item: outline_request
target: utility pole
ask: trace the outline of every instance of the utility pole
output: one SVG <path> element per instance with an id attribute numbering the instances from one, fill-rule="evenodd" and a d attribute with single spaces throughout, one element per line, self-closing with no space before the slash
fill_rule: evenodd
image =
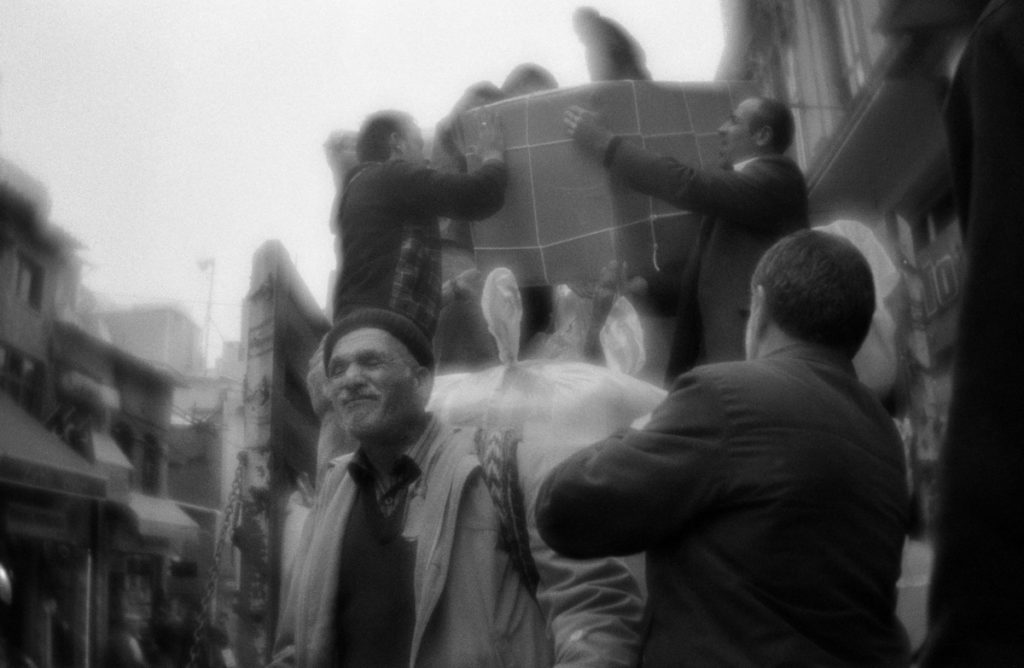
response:
<path id="1" fill-rule="evenodd" d="M 209 341 L 210 331 L 212 324 L 212 302 L 215 272 L 215 258 L 206 258 L 199 261 L 198 265 L 201 271 L 209 271 L 209 284 L 203 338 L 202 361 L 203 359 L 203 376 L 208 375 L 209 363 Z"/>

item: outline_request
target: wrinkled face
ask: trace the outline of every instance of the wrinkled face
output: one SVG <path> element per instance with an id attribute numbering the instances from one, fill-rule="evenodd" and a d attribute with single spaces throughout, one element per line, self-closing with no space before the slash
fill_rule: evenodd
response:
<path id="1" fill-rule="evenodd" d="M 719 127 L 718 132 L 720 139 L 720 157 L 723 165 L 732 165 L 757 155 L 763 152 L 761 133 L 751 133 L 750 126 L 752 118 L 758 110 L 760 103 L 756 98 L 748 98 L 740 103 L 726 121 Z"/>
<path id="2" fill-rule="evenodd" d="M 353 435 L 362 441 L 399 440 L 422 419 L 430 387 L 430 372 L 415 362 L 403 344 L 386 331 L 374 328 L 362 328 L 349 333 L 338 340 L 331 354 L 328 370 L 328 393 L 343 426 Z"/>

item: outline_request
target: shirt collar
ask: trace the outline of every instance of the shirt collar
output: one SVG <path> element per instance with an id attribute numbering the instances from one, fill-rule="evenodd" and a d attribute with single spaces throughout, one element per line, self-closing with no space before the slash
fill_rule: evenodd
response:
<path id="1" fill-rule="evenodd" d="M 415 466 L 417 471 L 422 471 L 425 467 L 429 447 L 439 431 L 440 423 L 433 414 L 428 413 L 428 423 L 414 443 L 405 450 L 396 460 L 392 471 L 387 474 L 391 477 L 400 476 L 404 469 L 408 466 L 407 461 Z M 363 448 L 359 447 L 353 456 L 348 468 L 359 481 L 373 480 L 375 476 L 375 470 L 369 460 Z"/>
<path id="2" fill-rule="evenodd" d="M 742 160 L 738 162 L 733 165 L 733 170 L 737 172 L 741 172 L 750 164 L 759 158 L 759 156 L 755 156 Z"/>
<path id="3" fill-rule="evenodd" d="M 851 359 L 837 351 L 820 345 L 803 342 L 796 342 L 781 347 L 767 354 L 764 359 L 775 357 L 789 357 L 803 359 L 808 361 L 826 364 L 837 367 L 856 377 L 856 372 Z"/>

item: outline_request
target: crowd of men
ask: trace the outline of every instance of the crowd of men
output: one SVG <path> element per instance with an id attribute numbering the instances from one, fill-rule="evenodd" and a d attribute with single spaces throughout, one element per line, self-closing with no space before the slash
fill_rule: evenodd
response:
<path id="1" fill-rule="evenodd" d="M 628 187 L 703 215 L 697 240 L 670 291 L 653 276 L 631 282 L 636 299 L 672 292 L 678 317 L 666 376 L 667 397 L 643 426 L 621 430 L 562 459 L 524 457 L 492 467 L 481 461 L 483 431 L 444 424 L 426 410 L 436 370 L 434 338 L 443 299 L 438 217 L 479 220 L 502 208 L 508 178 L 501 128 L 492 115 L 481 122 L 477 171 L 439 171 L 426 165 L 421 131 L 407 114 L 388 110 L 368 117 L 359 134 L 336 208 L 341 267 L 334 297 L 334 325 L 323 341 L 322 362 L 331 414 L 351 450 L 326 462 L 287 585 L 273 666 L 619 666 L 910 665 L 910 646 L 896 612 L 896 587 L 910 511 L 903 447 L 890 415 L 857 377 L 851 362 L 869 330 L 875 306 L 874 284 L 868 262 L 848 240 L 809 229 L 806 189 L 800 170 L 785 154 L 794 136 L 792 113 L 778 101 L 756 96 L 739 103 L 720 128 L 722 166 L 709 169 L 653 153 L 616 137 L 586 108 L 565 110 L 565 131 L 581 150 Z M 537 489 L 531 517 L 515 516 L 492 485 L 495 476 L 512 479 L 511 495 Z M 514 541 L 517 521 L 538 528 L 544 549 Z M 644 568 L 638 570 L 628 557 L 643 553 Z"/>

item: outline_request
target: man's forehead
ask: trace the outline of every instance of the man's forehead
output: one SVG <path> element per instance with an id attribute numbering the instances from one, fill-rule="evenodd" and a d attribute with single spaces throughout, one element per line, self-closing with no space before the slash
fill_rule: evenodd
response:
<path id="1" fill-rule="evenodd" d="M 331 357 L 354 354 L 363 351 L 400 352 L 405 351 L 405 347 L 398 339 L 388 332 L 379 328 L 363 327 L 347 333 L 338 339 L 332 352 Z"/>

